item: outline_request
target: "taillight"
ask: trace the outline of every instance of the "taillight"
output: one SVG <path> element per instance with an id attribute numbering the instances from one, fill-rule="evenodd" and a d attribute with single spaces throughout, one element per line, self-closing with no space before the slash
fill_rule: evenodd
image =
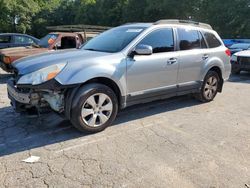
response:
<path id="1" fill-rule="evenodd" d="M 231 56 L 231 52 L 228 48 L 225 52 L 229 57 Z"/>

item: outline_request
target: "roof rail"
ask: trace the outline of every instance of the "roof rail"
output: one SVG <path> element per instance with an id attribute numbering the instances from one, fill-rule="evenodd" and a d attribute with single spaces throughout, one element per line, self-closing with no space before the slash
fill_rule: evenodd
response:
<path id="1" fill-rule="evenodd" d="M 189 20 L 183 20 L 171 19 L 167 19 L 165 20 L 160 20 L 154 23 L 154 25 L 167 24 L 172 24 L 187 25 L 192 25 L 203 28 L 208 29 L 213 29 L 211 25 L 203 23 L 193 21 Z"/>

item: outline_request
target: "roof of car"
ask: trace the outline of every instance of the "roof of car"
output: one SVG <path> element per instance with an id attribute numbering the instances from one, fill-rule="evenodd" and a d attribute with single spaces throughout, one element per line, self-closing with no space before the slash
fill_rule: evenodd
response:
<path id="1" fill-rule="evenodd" d="M 26 36 L 32 38 L 36 40 L 40 40 L 38 39 L 37 38 L 27 34 L 17 33 L 0 33 L 0 36 L 7 36 L 5 35 L 12 36 Z"/>
<path id="2" fill-rule="evenodd" d="M 34 36 L 26 35 L 28 34 L 16 33 L 0 33 L 0 35 L 20 35 L 33 37 Z"/>
<path id="3" fill-rule="evenodd" d="M 128 23 L 123 25 L 123 26 L 125 25 L 141 27 L 150 27 L 154 25 L 167 25 L 182 26 L 193 27 L 200 28 L 204 29 L 213 30 L 212 26 L 208 24 L 204 23 L 198 22 L 187 20 L 173 20 L 167 19 L 165 20 L 160 20 L 156 22 L 152 23 Z"/>

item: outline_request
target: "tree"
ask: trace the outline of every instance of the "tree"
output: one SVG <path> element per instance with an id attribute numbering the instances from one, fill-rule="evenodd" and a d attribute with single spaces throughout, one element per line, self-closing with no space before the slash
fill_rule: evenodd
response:
<path id="1" fill-rule="evenodd" d="M 46 26 L 55 25 L 84 24 L 115 26 L 128 22 L 154 22 L 160 19 L 190 19 L 211 24 L 220 34 L 223 37 L 229 38 L 234 37 L 250 37 L 249 28 L 250 30 L 250 0 L 233 0 L 229 1 L 213 0 L 128 0 L 0 0 L 0 31 L 5 32 L 14 31 L 14 26 L 13 21 L 16 14 L 20 19 L 17 29 L 20 32 L 27 32 L 35 35 L 39 37 L 47 33 Z"/>
<path id="2" fill-rule="evenodd" d="M 1 0 L 1 14 L 0 18 L 2 27 L 1 28 L 2 31 L 13 31 L 17 30 L 19 32 L 24 33 L 31 30 L 32 24 L 32 17 L 38 12 L 39 8 L 38 3 L 32 0 Z M 14 24 L 15 17 L 19 17 L 19 24 L 15 26 L 15 22 Z"/>

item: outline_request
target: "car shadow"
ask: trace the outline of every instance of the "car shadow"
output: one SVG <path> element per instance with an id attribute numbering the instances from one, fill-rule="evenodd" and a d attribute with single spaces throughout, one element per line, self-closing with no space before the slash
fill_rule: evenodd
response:
<path id="1" fill-rule="evenodd" d="M 65 121 L 58 116 L 53 113 L 39 118 L 37 116 L 31 117 L 22 116 L 18 114 L 13 111 L 12 107 L 5 107 L 0 109 L 0 156 L 8 155 L 20 152 L 53 144 L 58 143 L 69 140 L 87 136 L 88 134 L 80 132 L 73 128 L 69 121 Z M 134 106 L 120 112 L 116 120 L 113 124 L 113 126 L 117 126 L 128 122 L 161 113 L 166 112 L 197 105 L 202 104 L 193 98 L 186 96 L 183 97 L 176 97 L 171 99 L 158 101 L 140 105 Z"/>
<path id="2" fill-rule="evenodd" d="M 235 75 L 231 74 L 229 80 L 227 81 L 232 82 L 247 83 L 250 83 L 250 72 L 244 72 L 242 71 L 239 75 Z"/>

